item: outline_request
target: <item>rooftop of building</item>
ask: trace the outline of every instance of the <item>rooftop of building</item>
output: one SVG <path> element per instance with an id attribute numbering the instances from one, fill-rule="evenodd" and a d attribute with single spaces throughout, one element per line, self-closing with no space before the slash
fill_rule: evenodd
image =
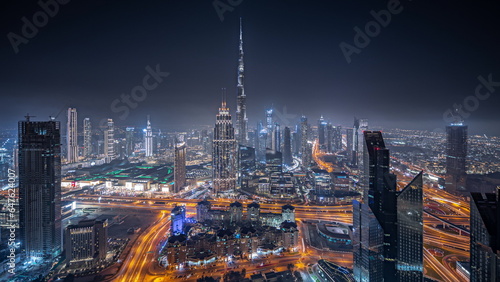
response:
<path id="1" fill-rule="evenodd" d="M 236 201 L 232 203 L 231 202 L 230 207 L 243 207 L 242 203 L 241 203 L 237 201 Z"/>
<path id="2" fill-rule="evenodd" d="M 253 202 L 247 205 L 249 206 L 246 207 L 251 208 L 260 208 L 260 204 L 256 202 Z"/>

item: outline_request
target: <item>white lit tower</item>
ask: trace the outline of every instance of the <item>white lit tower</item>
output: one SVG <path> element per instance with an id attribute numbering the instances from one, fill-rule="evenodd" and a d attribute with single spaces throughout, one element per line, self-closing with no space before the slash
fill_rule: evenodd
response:
<path id="1" fill-rule="evenodd" d="M 222 104 L 216 117 L 216 122 L 214 130 L 213 147 L 213 184 L 214 192 L 217 193 L 229 190 L 234 189 L 236 185 L 236 142 L 230 113 L 225 100 L 225 89 L 223 89 L 223 97 Z"/>
<path id="2" fill-rule="evenodd" d="M 83 120 L 84 140 L 84 151 L 83 153 L 84 157 L 89 157 L 92 153 L 92 144 L 91 140 L 92 136 L 92 130 L 90 118 L 86 118 Z"/>
<path id="3" fill-rule="evenodd" d="M 68 108 L 67 125 L 67 159 L 67 163 L 72 163 L 77 162 L 78 158 L 77 129 L 77 113 L 76 108 Z"/>
<path id="4" fill-rule="evenodd" d="M 107 119 L 107 125 L 104 131 L 104 153 L 106 162 L 110 162 L 115 159 L 114 140 L 114 124 L 113 119 Z"/>
<path id="5" fill-rule="evenodd" d="M 242 23 L 240 17 L 240 28 L 239 51 L 238 73 L 237 94 L 236 122 L 236 136 L 239 144 L 244 145 L 248 145 L 248 121 L 246 113 L 246 96 L 244 90 L 244 54 L 243 50 L 242 29 Z"/>
<path id="6" fill-rule="evenodd" d="M 152 157 L 153 155 L 153 138 L 151 125 L 149 115 L 147 121 L 147 126 L 144 132 L 145 132 L 145 156 L 148 157 Z"/>

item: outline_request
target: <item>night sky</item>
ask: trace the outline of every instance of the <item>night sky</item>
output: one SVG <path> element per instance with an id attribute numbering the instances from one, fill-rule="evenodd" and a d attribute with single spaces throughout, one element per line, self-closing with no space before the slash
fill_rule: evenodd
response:
<path id="1" fill-rule="evenodd" d="M 45 120 L 63 110 L 58 119 L 66 123 L 65 111 L 69 106 L 77 108 L 80 122 L 83 117 L 91 117 L 95 122 L 106 117 L 113 118 L 118 126 L 144 126 L 148 113 L 155 128 L 177 130 L 198 125 L 212 125 L 221 99 L 221 88 L 226 86 L 230 110 L 235 111 L 239 26 L 239 17 L 243 18 L 245 62 L 245 87 L 250 127 L 265 119 L 264 109 L 272 105 L 281 112 L 286 105 L 288 113 L 308 116 L 313 123 L 322 115 L 335 124 L 352 125 L 352 117 L 368 118 L 371 125 L 431 130 L 444 127 L 443 113 L 468 97 L 470 114 L 465 120 L 471 133 L 500 134 L 500 32 L 499 1 L 401 1 L 397 7 L 400 12 L 392 15 L 389 23 L 363 48 L 347 62 L 339 45 L 343 42 L 354 46 L 355 26 L 364 31 L 366 24 L 374 19 L 369 11 L 387 10 L 389 1 L 295 1 L 219 0 L 220 5 L 236 4 L 231 11 L 224 11 L 222 21 L 213 5 L 214 1 L 113 1 L 73 0 L 66 4 L 59 4 L 59 9 L 35 35 L 18 45 L 17 55 L 9 39 L 10 32 L 22 37 L 23 16 L 33 23 L 33 15 L 42 9 L 36 1 L 5 0 L 1 2 L 0 79 L 1 106 L 0 128 L 15 128 L 26 113 L 37 116 L 36 120 Z M 154 70 L 158 64 L 161 71 L 170 73 L 125 117 L 111 108 L 111 103 L 123 93 L 129 94 L 135 86 L 141 85 L 148 65 Z M 483 100 L 473 99 L 479 75 L 487 79 L 490 74 L 493 83 L 491 96 L 485 98 L 488 88 L 482 87 Z"/>

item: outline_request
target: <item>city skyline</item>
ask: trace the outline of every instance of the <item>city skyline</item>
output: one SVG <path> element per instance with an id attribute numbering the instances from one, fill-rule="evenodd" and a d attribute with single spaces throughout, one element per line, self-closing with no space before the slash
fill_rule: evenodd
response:
<path id="1" fill-rule="evenodd" d="M 97 1 L 41 0 L 30 4 L 4 3 L 1 31 L 6 35 L 0 46 L 0 88 L 6 106 L 0 115 L 0 281 L 96 281 L 285 282 L 500 281 L 500 132 L 498 110 L 500 104 L 499 39 L 495 27 L 500 25 L 500 3 L 428 3 L 403 0 L 334 2 L 213 0 L 188 2 L 176 1 Z"/>

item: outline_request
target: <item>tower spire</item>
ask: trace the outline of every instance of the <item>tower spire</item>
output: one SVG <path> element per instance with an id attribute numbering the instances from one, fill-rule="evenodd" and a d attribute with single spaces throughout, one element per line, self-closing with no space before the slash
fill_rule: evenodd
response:
<path id="1" fill-rule="evenodd" d="M 237 140 L 238 140 L 239 144 L 246 145 L 248 142 L 248 136 L 247 127 L 248 121 L 246 113 L 246 95 L 244 89 L 244 59 L 243 44 L 242 23 L 242 19 L 240 16 L 240 27 L 239 50 L 239 57 L 237 75 L 237 89 L 238 91 L 237 96 L 236 119 L 236 128 L 235 128 Z"/>

